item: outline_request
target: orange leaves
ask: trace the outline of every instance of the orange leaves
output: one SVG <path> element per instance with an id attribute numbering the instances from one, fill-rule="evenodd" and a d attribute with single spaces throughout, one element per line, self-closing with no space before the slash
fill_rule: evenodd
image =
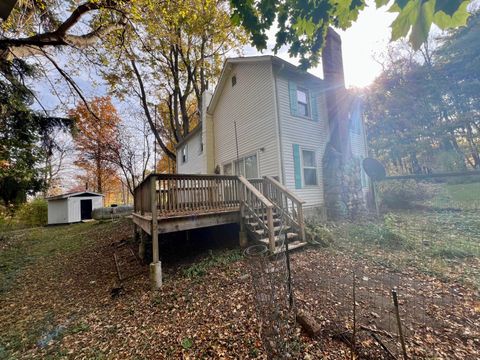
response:
<path id="1" fill-rule="evenodd" d="M 75 165 L 84 170 L 85 175 L 78 178 L 96 191 L 101 192 L 105 191 L 105 185 L 111 183 L 113 179 L 118 179 L 116 168 L 111 162 L 112 155 L 119 147 L 118 137 L 119 131 L 118 127 L 121 121 L 119 116 L 109 97 L 95 97 L 87 104 L 80 104 L 76 108 L 71 110 L 69 114 L 75 121 L 76 130 L 74 137 L 75 144 L 78 155 Z"/>

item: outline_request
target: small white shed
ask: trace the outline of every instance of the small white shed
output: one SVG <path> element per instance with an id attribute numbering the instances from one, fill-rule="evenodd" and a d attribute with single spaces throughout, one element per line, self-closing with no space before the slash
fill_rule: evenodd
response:
<path id="1" fill-rule="evenodd" d="M 98 208 L 103 207 L 103 199 L 104 195 L 98 193 L 87 191 L 81 192 L 73 192 L 47 198 L 48 204 L 48 224 L 53 224 L 72 223 L 79 222 L 83 220 L 92 219 L 92 210 Z"/>

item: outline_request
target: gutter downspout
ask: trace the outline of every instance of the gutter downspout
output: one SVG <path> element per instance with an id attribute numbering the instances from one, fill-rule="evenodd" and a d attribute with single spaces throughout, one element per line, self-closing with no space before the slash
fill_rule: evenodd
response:
<path id="1" fill-rule="evenodd" d="M 279 71 L 280 71 L 284 68 L 284 64 L 280 65 L 280 68 L 276 73 L 273 68 L 274 65 L 272 61 L 271 65 L 273 80 L 273 88 L 275 103 L 276 130 L 277 137 L 278 141 L 278 149 L 277 154 L 279 163 L 280 177 L 280 182 L 284 185 L 286 184 L 283 155 L 282 135 L 281 130 L 281 121 L 279 116 L 280 112 L 278 94 L 277 75 Z"/>

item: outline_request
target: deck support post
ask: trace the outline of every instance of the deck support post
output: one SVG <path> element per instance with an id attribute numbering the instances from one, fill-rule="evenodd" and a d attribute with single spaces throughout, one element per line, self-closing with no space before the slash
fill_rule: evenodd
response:
<path id="1" fill-rule="evenodd" d="M 161 263 L 162 262 L 158 261 L 156 262 L 152 262 L 150 265 L 150 274 L 151 286 L 152 290 L 157 290 L 161 288 L 162 286 L 162 272 Z"/>
<path id="2" fill-rule="evenodd" d="M 150 175 L 150 192 L 151 206 L 152 222 L 151 226 L 152 248 L 152 256 L 153 260 L 150 266 L 150 275 L 152 287 L 153 290 L 159 289 L 162 285 L 162 278 L 161 263 L 159 259 L 158 226 L 157 201 L 157 180 L 156 175 Z"/>
<path id="3" fill-rule="evenodd" d="M 139 234 L 139 228 L 134 222 L 133 227 L 133 238 L 134 242 L 136 242 L 140 239 Z"/>
<path id="4" fill-rule="evenodd" d="M 146 235 L 144 230 L 142 229 L 140 229 L 139 235 L 139 239 L 138 256 L 144 264 L 146 261 Z"/>
<path id="5" fill-rule="evenodd" d="M 245 248 L 248 246 L 248 242 L 247 235 L 244 228 L 243 224 L 243 220 L 241 220 L 241 228 L 239 234 L 239 243 L 241 248 Z"/>

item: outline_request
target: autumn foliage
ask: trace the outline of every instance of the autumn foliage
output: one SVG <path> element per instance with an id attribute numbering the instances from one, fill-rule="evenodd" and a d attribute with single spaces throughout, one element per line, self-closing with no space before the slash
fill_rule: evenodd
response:
<path id="1" fill-rule="evenodd" d="M 118 182 L 118 177 L 116 167 L 111 161 L 111 156 L 113 152 L 118 145 L 117 140 L 118 126 L 121 120 L 109 97 L 95 97 L 87 105 L 83 103 L 79 105 L 74 109 L 70 111 L 69 115 L 75 120 L 76 128 L 74 139 L 78 156 L 75 165 L 84 170 L 84 174 L 79 175 L 79 180 L 91 190 L 101 193 L 110 191 L 109 186 Z"/>

